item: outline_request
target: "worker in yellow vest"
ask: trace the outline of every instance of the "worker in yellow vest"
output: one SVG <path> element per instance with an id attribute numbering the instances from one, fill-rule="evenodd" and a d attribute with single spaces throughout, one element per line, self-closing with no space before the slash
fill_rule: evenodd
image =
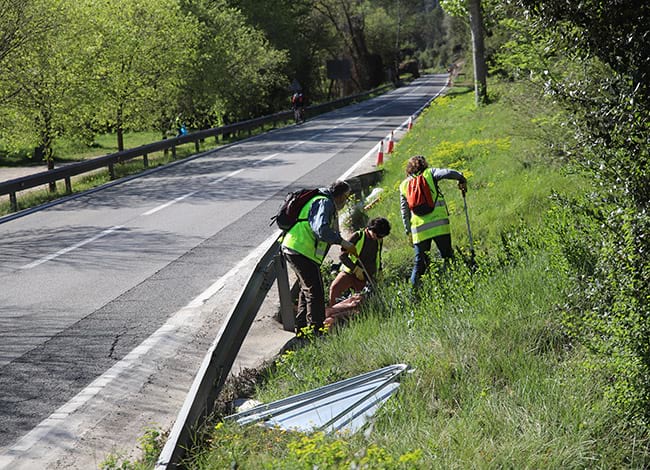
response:
<path id="1" fill-rule="evenodd" d="M 342 248 L 340 256 L 341 266 L 340 271 L 330 286 L 329 299 L 329 306 L 334 306 L 342 294 L 351 289 L 355 292 L 361 292 L 368 283 L 373 284 L 381 268 L 381 256 L 384 237 L 388 236 L 390 232 L 390 222 L 381 216 L 370 220 L 365 228 L 354 233 L 347 241 L 355 245 L 358 256 L 352 255 Z M 366 279 L 367 274 L 370 278 Z"/>
<path id="2" fill-rule="evenodd" d="M 450 227 L 447 208 L 443 195 L 438 186 L 438 181 L 445 179 L 457 180 L 460 191 L 465 194 L 467 190 L 466 179 L 462 173 L 452 169 L 430 168 L 424 157 L 419 155 L 411 157 L 407 163 L 406 170 L 407 177 L 400 185 L 400 204 L 402 219 L 406 233 L 409 237 L 415 252 L 415 260 L 410 280 L 412 285 L 416 288 L 420 277 L 425 273 L 430 261 L 428 253 L 434 241 L 442 258 L 446 261 L 453 257 Z"/>
<path id="3" fill-rule="evenodd" d="M 355 246 L 341 236 L 338 225 L 338 211 L 342 209 L 346 203 L 351 191 L 349 184 L 344 181 L 337 181 L 328 188 L 321 188 L 318 194 L 305 204 L 301 210 L 296 224 L 282 237 L 282 253 L 295 272 L 300 286 L 295 325 L 297 337 L 302 337 L 311 329 L 317 336 L 322 332 L 325 318 L 325 296 L 320 267 L 331 245 L 340 245 L 351 254 L 358 255 Z"/>

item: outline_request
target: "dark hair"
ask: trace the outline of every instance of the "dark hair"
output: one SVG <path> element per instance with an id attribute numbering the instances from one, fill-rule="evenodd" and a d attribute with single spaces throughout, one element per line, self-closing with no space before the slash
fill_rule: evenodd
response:
<path id="1" fill-rule="evenodd" d="M 428 163 L 426 161 L 425 157 L 421 155 L 412 156 L 407 163 L 406 172 L 407 176 L 412 176 L 417 175 L 421 173 L 428 167 Z"/>
<path id="2" fill-rule="evenodd" d="M 329 189 L 331 193 L 334 198 L 341 196 L 343 194 L 351 192 L 351 188 L 349 184 L 345 181 L 337 181 L 332 183 Z"/>
<path id="3" fill-rule="evenodd" d="M 377 217 L 370 220 L 367 225 L 367 229 L 373 231 L 377 236 L 382 237 L 389 235 L 391 229 L 389 221 L 385 218 L 381 217 Z"/>

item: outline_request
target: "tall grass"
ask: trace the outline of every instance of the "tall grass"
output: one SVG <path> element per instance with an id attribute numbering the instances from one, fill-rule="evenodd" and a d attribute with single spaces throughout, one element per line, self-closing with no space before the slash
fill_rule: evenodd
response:
<path id="1" fill-rule="evenodd" d="M 522 119 L 505 99 L 475 110 L 471 93 L 458 92 L 437 100 L 418 120 L 415 128 L 400 141 L 394 154 L 387 158 L 383 197 L 370 216 L 387 216 L 395 228 L 385 244 L 382 302 L 369 302 L 363 312 L 344 326 L 296 351 L 287 353 L 278 360 L 269 379 L 260 386 L 255 398 L 267 402 L 394 363 L 408 363 L 414 370 L 402 380 L 399 391 L 378 412 L 369 429 L 351 436 L 306 435 L 218 422 L 204 445 L 194 450 L 187 463 L 190 468 L 307 468 L 644 468 L 648 463 L 646 436 L 638 436 L 608 410 L 603 392 L 607 378 L 583 366 L 586 352 L 563 333 L 562 310 L 571 281 L 565 268 L 565 255 L 553 238 L 551 191 L 569 195 L 586 189 L 586 182 L 563 173 L 561 165 L 545 157 L 535 135 L 517 132 Z M 435 260 L 416 300 L 405 281 L 411 268 L 412 250 L 401 227 L 397 189 L 408 157 L 423 153 L 432 165 L 462 170 L 469 178 L 468 205 L 480 268 L 473 270 L 465 263 L 468 245 L 463 202 L 453 182 L 440 182 L 450 208 L 453 240 L 459 254 L 449 270 Z M 502 96 L 512 91 L 504 85 L 492 84 Z"/>

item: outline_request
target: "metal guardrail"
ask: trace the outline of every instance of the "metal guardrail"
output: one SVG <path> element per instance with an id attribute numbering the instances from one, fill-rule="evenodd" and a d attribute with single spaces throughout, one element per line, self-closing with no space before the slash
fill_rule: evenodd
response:
<path id="1" fill-rule="evenodd" d="M 182 459 L 192 442 L 193 433 L 211 411 L 261 305 L 273 284 L 277 280 L 281 317 L 284 329 L 292 332 L 294 328 L 294 317 L 293 304 L 290 292 L 286 260 L 280 254 L 280 245 L 277 240 L 279 233 L 271 238 L 273 242 L 255 267 L 237 301 L 205 357 L 190 389 L 156 465 L 156 470 L 170 470 L 179 468 Z M 380 181 L 384 171 L 379 170 L 356 176 L 346 180 L 350 185 L 354 193 L 358 194 Z"/>
<path id="2" fill-rule="evenodd" d="M 279 253 L 280 244 L 275 240 L 256 265 L 237 302 L 229 314 L 215 341 L 205 357 L 156 464 L 156 470 L 180 469 L 180 462 L 192 441 L 194 431 L 211 412 L 216 399 L 222 388 L 246 336 L 265 297 L 277 276 L 287 279 L 286 264 L 281 263 Z"/>
<path id="3" fill-rule="evenodd" d="M 110 179 L 115 179 L 114 165 L 142 156 L 144 168 L 148 167 L 148 155 L 155 152 L 172 150 L 172 157 L 176 157 L 176 147 L 193 142 L 198 154 L 200 142 L 209 137 L 215 137 L 247 131 L 251 133 L 254 129 L 264 128 L 266 124 L 276 128 L 278 123 L 291 121 L 293 117 L 293 111 L 282 111 L 274 114 L 210 129 L 193 132 L 186 135 L 171 138 L 96 158 L 68 165 L 58 168 L 6 181 L 0 183 L 0 196 L 9 195 L 11 209 L 14 213 L 18 210 L 17 193 L 21 191 L 48 184 L 55 184 L 62 179 L 65 183 L 66 193 L 72 193 L 71 177 L 103 168 L 108 168 Z M 389 89 L 391 85 L 384 85 L 373 90 L 319 105 L 311 106 L 306 108 L 308 116 L 320 114 L 351 103 L 368 95 Z"/>

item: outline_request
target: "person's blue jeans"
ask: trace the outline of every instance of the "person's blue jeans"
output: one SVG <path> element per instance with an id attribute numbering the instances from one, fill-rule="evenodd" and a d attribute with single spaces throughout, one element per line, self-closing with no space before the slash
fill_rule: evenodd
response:
<path id="1" fill-rule="evenodd" d="M 430 263 L 429 252 L 433 241 L 435 242 L 442 258 L 446 260 L 453 258 L 453 251 L 451 243 L 451 237 L 448 233 L 447 235 L 442 235 L 429 239 L 414 244 L 415 259 L 410 281 L 413 287 L 416 287 L 420 278 L 426 271 Z"/>

